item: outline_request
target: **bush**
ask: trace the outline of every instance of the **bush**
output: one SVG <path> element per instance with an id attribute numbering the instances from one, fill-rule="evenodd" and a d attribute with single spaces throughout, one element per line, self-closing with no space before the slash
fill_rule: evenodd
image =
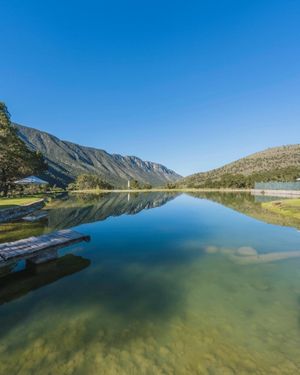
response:
<path id="1" fill-rule="evenodd" d="M 131 180 L 130 183 L 130 189 L 137 190 L 137 189 L 141 189 L 141 187 L 140 183 L 136 180 Z"/>
<path id="2" fill-rule="evenodd" d="M 83 174 L 78 176 L 74 182 L 68 185 L 68 189 L 71 190 L 82 190 L 95 189 L 99 189 L 108 190 L 113 189 L 113 186 L 107 182 L 103 180 L 98 176 L 96 175 Z"/>
<path id="3" fill-rule="evenodd" d="M 146 183 L 145 185 L 144 183 L 143 189 L 149 190 L 152 189 L 152 185 L 148 183 Z"/>

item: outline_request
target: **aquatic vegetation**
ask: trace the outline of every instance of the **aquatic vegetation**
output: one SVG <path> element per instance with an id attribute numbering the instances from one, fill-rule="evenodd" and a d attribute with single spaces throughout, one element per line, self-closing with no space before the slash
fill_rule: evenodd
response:
<path id="1" fill-rule="evenodd" d="M 3 335 L 1 330 L 0 373 L 13 373 L 17 368 L 20 373 L 66 374 L 130 373 L 134 374 L 149 373 L 187 374 L 234 373 L 290 374 L 297 373 L 300 367 L 298 352 L 300 342 L 298 321 L 299 317 L 300 273 L 296 272 L 300 262 L 283 266 L 286 278 L 277 280 L 283 270 L 264 265 L 257 269 L 253 267 L 241 270 L 220 255 L 208 256 L 185 268 L 176 267 L 167 278 L 164 273 L 171 270 L 166 267 L 155 271 L 155 277 L 150 276 L 151 270 L 139 269 L 130 270 L 128 277 L 135 279 L 136 275 L 146 274 L 139 293 L 133 285 L 126 285 L 135 298 L 118 306 L 120 294 L 111 290 L 110 301 L 82 298 L 82 290 L 67 299 L 74 301 L 70 306 L 59 298 L 54 307 L 51 302 L 56 299 L 53 293 L 48 294 L 49 302 L 39 302 L 26 316 L 26 325 L 20 321 Z M 142 295 L 147 280 L 171 283 L 165 297 L 170 307 L 164 315 L 164 310 L 149 314 L 149 293 Z M 172 296 L 172 283 L 177 286 L 179 278 L 181 283 L 181 294 Z M 163 296 L 157 294 L 159 305 Z M 112 309 L 110 303 L 117 303 Z M 289 287 L 293 291 L 286 294 Z M 128 303 L 127 310 L 122 310 Z"/>

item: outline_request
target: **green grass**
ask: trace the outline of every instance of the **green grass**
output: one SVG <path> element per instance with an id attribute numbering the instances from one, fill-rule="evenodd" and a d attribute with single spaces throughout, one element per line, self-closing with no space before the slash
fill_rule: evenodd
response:
<path id="1" fill-rule="evenodd" d="M 3 209 L 11 208 L 13 207 L 27 204 L 32 203 L 40 199 L 39 197 L 31 196 L 30 197 L 14 198 L 0 198 L 0 210 Z"/>
<path id="2" fill-rule="evenodd" d="M 266 209 L 275 213 L 277 213 L 283 215 L 287 217 L 298 219 L 300 220 L 300 198 L 296 198 L 298 199 L 289 199 L 277 201 L 267 202 L 266 202 L 261 205 Z"/>

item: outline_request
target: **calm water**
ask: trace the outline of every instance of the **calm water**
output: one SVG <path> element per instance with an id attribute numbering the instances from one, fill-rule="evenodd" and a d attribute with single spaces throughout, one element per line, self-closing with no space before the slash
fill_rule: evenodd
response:
<path id="1" fill-rule="evenodd" d="M 60 251 L 60 257 L 52 262 L 34 267 L 27 267 L 21 262 L 1 271 L 0 286 L 0 374 L 48 374 L 54 375 L 67 374 L 208 374 L 300 374 L 300 251 L 300 240 L 299 223 L 273 216 L 261 209 L 260 202 L 247 195 L 172 195 L 153 193 L 138 195 L 112 194 L 95 197 L 66 198 L 52 202 L 47 220 L 31 224 L 17 223 L 2 225 L 0 231 L 1 242 L 71 227 L 91 236 L 91 242 L 71 246 Z"/>

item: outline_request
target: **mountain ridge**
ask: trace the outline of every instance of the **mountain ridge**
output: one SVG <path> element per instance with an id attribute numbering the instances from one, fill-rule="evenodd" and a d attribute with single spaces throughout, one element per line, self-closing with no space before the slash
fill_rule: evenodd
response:
<path id="1" fill-rule="evenodd" d="M 123 156 L 117 153 L 111 154 L 104 150 L 78 144 L 60 139 L 52 134 L 19 124 L 15 123 L 14 124 L 19 136 L 26 144 L 30 149 L 41 152 L 48 164 L 48 170 L 42 176 L 48 178 L 49 182 L 64 186 L 71 182 L 80 174 L 96 174 L 108 182 L 117 187 L 125 187 L 127 184 L 127 180 L 135 179 L 142 183 L 146 183 L 155 186 L 165 185 L 166 183 L 175 182 L 182 177 L 177 173 L 161 164 L 149 161 L 145 161 L 138 157 L 134 156 Z"/>

